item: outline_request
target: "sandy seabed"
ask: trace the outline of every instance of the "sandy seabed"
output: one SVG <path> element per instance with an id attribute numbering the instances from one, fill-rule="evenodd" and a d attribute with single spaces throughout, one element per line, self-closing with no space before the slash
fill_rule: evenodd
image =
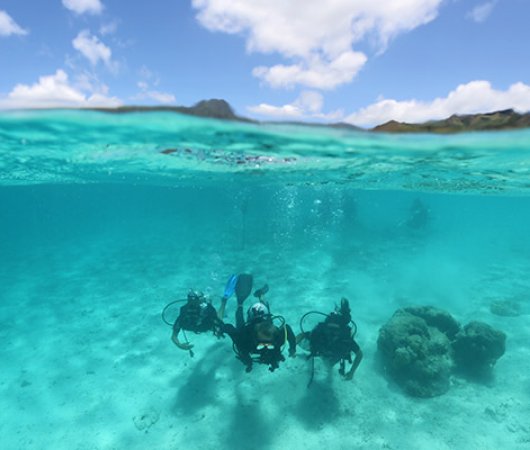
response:
<path id="1" fill-rule="evenodd" d="M 367 245 L 356 242 L 331 254 L 325 244 L 305 250 L 271 248 L 260 244 L 240 254 L 223 242 L 191 243 L 186 251 L 175 252 L 160 235 L 138 242 L 130 237 L 110 233 L 84 242 L 72 241 L 26 248 L 1 269 L 0 331 L 2 369 L 0 373 L 0 436 L 4 450 L 27 449 L 322 449 L 530 449 L 530 371 L 530 326 L 527 311 L 517 317 L 493 316 L 488 307 L 492 299 L 509 297 L 527 287 L 530 262 L 524 254 L 514 255 L 510 265 L 489 261 L 478 271 L 449 252 L 437 255 L 435 243 L 429 248 L 417 240 L 396 240 Z M 353 381 L 344 382 L 336 371 L 317 359 L 314 383 L 307 389 L 310 366 L 302 348 L 295 359 L 287 359 L 274 374 L 259 365 L 248 375 L 234 356 L 229 338 L 218 340 L 211 335 L 189 335 L 195 346 L 193 359 L 170 343 L 170 328 L 161 321 L 160 313 L 165 303 L 185 295 L 189 287 L 205 290 L 217 304 L 229 274 L 251 270 L 257 286 L 267 281 L 270 286 L 269 300 L 274 312 L 283 315 L 297 332 L 300 315 L 313 308 L 328 312 L 342 295 L 349 297 L 358 330 L 357 339 L 366 355 Z M 400 307 L 412 304 L 432 304 L 450 311 L 459 321 L 482 320 L 507 333 L 507 352 L 497 363 L 491 383 L 481 384 L 454 376 L 448 394 L 430 399 L 410 398 L 386 377 L 377 359 L 378 328 Z M 234 315 L 233 303 L 228 303 L 227 321 Z M 426 269 L 436 261 L 436 271 Z"/>

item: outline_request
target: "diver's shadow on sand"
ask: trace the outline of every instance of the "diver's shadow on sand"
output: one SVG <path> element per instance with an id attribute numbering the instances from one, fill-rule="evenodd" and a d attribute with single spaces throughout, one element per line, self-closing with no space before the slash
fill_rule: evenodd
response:
<path id="1" fill-rule="evenodd" d="M 327 373 L 325 379 L 319 379 L 315 378 L 306 390 L 305 394 L 298 403 L 294 410 L 295 414 L 306 427 L 313 430 L 318 428 L 337 419 L 340 413 L 340 405 L 333 386 L 333 377 L 339 375 L 335 373 L 337 368 L 329 367 L 322 367 Z"/>
<path id="2" fill-rule="evenodd" d="M 192 414 L 211 404 L 216 403 L 218 394 L 216 388 L 215 377 L 215 373 L 218 367 L 225 362 L 223 355 L 223 349 L 221 345 L 214 344 L 207 350 L 208 358 L 202 358 L 195 356 L 197 360 L 192 363 L 193 368 L 190 374 L 188 374 L 185 381 L 178 379 L 178 384 L 180 387 L 177 392 L 174 404 L 172 411 L 176 414 L 180 413 L 185 414 Z"/>
<path id="3" fill-rule="evenodd" d="M 225 448 L 229 448 L 233 450 L 258 450 L 270 448 L 272 440 L 276 437 L 275 432 L 274 421 L 265 414 L 262 409 L 259 397 L 251 396 L 246 396 L 243 389 L 237 381 L 234 385 L 235 402 L 231 411 L 227 413 L 227 425 L 224 431 L 222 439 Z M 259 376 L 254 372 L 247 374 L 244 371 L 244 365 L 239 361 L 234 358 L 229 366 L 232 371 L 235 380 L 246 377 Z"/>
<path id="4" fill-rule="evenodd" d="M 237 402 L 231 413 L 224 441 L 225 448 L 229 448 L 235 450 L 257 450 L 270 448 L 271 440 L 275 437 L 273 423 L 262 412 L 259 402 L 255 402 L 251 404 L 245 402 L 241 394 L 236 386 L 236 394 Z"/>

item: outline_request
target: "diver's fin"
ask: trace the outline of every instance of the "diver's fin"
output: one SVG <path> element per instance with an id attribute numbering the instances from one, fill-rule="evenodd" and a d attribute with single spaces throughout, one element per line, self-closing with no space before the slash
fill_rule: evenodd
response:
<path id="1" fill-rule="evenodd" d="M 236 286 L 239 277 L 237 275 L 233 274 L 229 279 L 225 287 L 223 298 L 227 299 L 233 295 L 236 288 Z"/>
<path id="2" fill-rule="evenodd" d="M 246 274 L 242 273 L 237 277 L 237 281 L 235 285 L 235 293 L 237 298 L 238 304 L 242 304 L 250 294 L 252 290 L 253 278 L 252 274 Z"/>

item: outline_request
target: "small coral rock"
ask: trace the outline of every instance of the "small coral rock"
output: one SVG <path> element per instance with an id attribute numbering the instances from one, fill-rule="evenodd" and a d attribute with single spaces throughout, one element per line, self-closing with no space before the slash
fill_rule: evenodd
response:
<path id="1" fill-rule="evenodd" d="M 480 374 L 491 370 L 495 363 L 505 353 L 505 347 L 506 335 L 501 331 L 497 330 L 485 323 L 474 321 L 466 325 L 457 335 L 453 343 L 454 357 L 457 367 L 466 372 L 476 374 Z"/>
<path id="2" fill-rule="evenodd" d="M 411 312 L 414 308 L 397 310 L 390 320 L 379 330 L 378 347 L 389 375 L 410 395 L 420 397 L 431 397 L 443 394 L 449 389 L 449 377 L 452 366 L 452 355 L 451 342 L 448 336 L 434 325 L 430 325 L 425 318 Z M 441 317 L 447 313 L 439 314 L 440 310 L 431 310 L 426 307 L 417 309 L 433 324 L 437 321 L 431 317 Z M 442 329 L 453 329 L 443 319 L 442 324 Z"/>
<path id="3" fill-rule="evenodd" d="M 515 301 L 511 300 L 495 300 L 490 305 L 490 310 L 493 314 L 501 316 L 511 317 L 515 317 L 521 315 L 521 307 L 519 303 Z"/>
<path id="4" fill-rule="evenodd" d="M 441 332 L 445 334 L 451 341 L 460 330 L 460 324 L 447 312 L 431 306 L 420 306 L 418 307 L 408 307 L 403 309 L 413 315 L 420 317 L 426 322 L 428 326 L 437 328 Z"/>

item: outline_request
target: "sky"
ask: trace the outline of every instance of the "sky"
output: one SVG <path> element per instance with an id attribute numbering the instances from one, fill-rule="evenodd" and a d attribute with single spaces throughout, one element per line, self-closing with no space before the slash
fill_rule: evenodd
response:
<path id="1" fill-rule="evenodd" d="M 222 98 L 229 102 L 237 114 L 260 120 L 343 122 L 369 127 L 392 120 L 416 122 L 445 118 L 453 114 L 468 114 L 512 108 L 523 113 L 530 110 L 530 0 L 150 0 L 0 0 L 0 109 L 137 105 L 192 105 L 203 99 Z"/>

